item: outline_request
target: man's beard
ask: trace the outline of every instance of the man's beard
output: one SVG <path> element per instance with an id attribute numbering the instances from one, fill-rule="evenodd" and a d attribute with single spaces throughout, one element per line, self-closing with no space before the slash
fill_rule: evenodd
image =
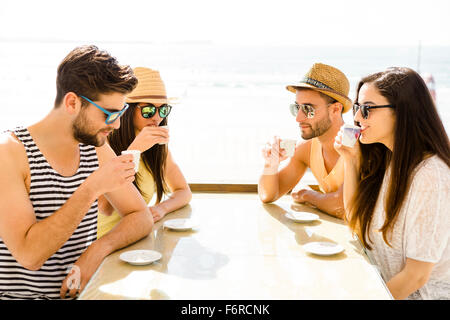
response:
<path id="1" fill-rule="evenodd" d="M 89 127 L 88 122 L 85 116 L 83 111 L 81 111 L 74 121 L 72 125 L 72 129 L 74 138 L 81 143 L 87 145 L 92 145 L 96 147 L 100 147 L 106 142 L 106 138 L 104 139 L 98 139 L 98 135 L 101 130 L 98 131 L 94 134 L 90 133 Z"/>
<path id="2" fill-rule="evenodd" d="M 331 126 L 332 125 L 331 120 L 328 115 L 324 119 L 320 121 L 315 124 L 315 128 L 312 127 L 314 126 L 310 126 L 311 130 L 312 131 L 308 133 L 304 133 L 302 130 L 302 135 L 301 135 L 303 139 L 307 140 L 323 135 Z"/>

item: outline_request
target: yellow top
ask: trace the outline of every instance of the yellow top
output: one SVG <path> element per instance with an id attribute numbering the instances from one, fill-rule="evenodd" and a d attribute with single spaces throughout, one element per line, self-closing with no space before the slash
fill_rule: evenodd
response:
<path id="1" fill-rule="evenodd" d="M 145 202 L 148 204 L 153 197 L 155 192 L 156 188 L 155 182 L 151 173 L 147 169 L 143 161 L 142 157 L 140 157 L 139 169 L 136 175 L 136 179 L 137 183 L 144 192 L 144 194 L 141 194 Z M 105 234 L 108 232 L 120 221 L 121 217 L 118 212 L 114 211 L 109 217 L 99 212 L 98 218 L 97 233 L 97 238 L 101 238 Z"/>
<path id="2" fill-rule="evenodd" d="M 344 164 L 341 156 L 336 163 L 333 169 L 328 174 L 324 162 L 322 151 L 322 146 L 318 138 L 313 138 L 311 143 L 310 164 L 310 168 L 313 174 L 317 180 L 319 184 L 321 191 L 325 193 L 335 192 L 343 184 L 344 178 Z"/>

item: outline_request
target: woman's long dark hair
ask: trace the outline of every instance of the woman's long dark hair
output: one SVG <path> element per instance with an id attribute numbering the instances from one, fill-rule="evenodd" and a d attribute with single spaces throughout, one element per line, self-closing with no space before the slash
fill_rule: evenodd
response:
<path id="1" fill-rule="evenodd" d="M 156 203 L 160 202 L 164 194 L 168 193 L 168 189 L 164 177 L 164 173 L 167 155 L 167 146 L 156 144 L 142 154 L 143 161 L 147 169 L 152 175 L 156 184 L 156 190 L 157 194 Z M 120 155 L 122 151 L 126 150 L 136 137 L 135 133 L 135 129 L 133 121 L 133 115 L 137 108 L 138 103 L 130 103 L 128 108 L 124 113 L 120 120 L 121 122 L 119 130 L 114 130 L 108 137 L 108 142 L 116 154 Z M 135 180 L 133 183 L 137 187 L 141 194 L 145 195 L 146 191 L 139 186 Z M 162 126 L 167 125 L 168 121 L 166 116 L 159 125 Z"/>
<path id="2" fill-rule="evenodd" d="M 392 228 L 405 199 L 417 165 L 426 158 L 433 155 L 438 155 L 450 168 L 450 145 L 448 136 L 429 91 L 421 76 L 412 69 L 395 67 L 364 77 L 358 84 L 356 92 L 356 103 L 361 87 L 366 83 L 373 84 L 384 97 L 395 107 L 394 111 L 395 115 L 394 143 L 392 152 L 381 143 L 367 144 L 361 144 L 361 161 L 360 180 L 358 184 L 357 191 L 352 200 L 351 211 L 351 217 L 349 223 L 350 228 L 357 232 L 366 247 L 372 250 L 365 238 L 371 241 L 368 233 L 386 169 L 391 165 L 391 173 L 387 191 L 385 206 L 386 219 L 381 229 L 384 241 L 389 245 L 388 235 Z"/>

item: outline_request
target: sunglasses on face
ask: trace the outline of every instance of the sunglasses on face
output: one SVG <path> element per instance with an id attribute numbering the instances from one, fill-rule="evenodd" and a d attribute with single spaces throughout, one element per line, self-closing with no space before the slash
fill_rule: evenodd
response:
<path id="1" fill-rule="evenodd" d="M 368 119 L 370 109 L 387 108 L 395 108 L 395 106 L 391 105 L 370 106 L 366 105 L 360 105 L 359 103 L 355 103 L 353 106 L 353 116 L 355 116 L 359 109 L 360 111 L 361 109 L 361 114 L 363 118 L 364 119 Z"/>
<path id="2" fill-rule="evenodd" d="M 129 106 L 128 104 L 125 104 L 122 110 L 115 112 L 110 112 L 101 107 L 97 104 L 86 97 L 84 96 L 80 96 L 84 99 L 98 108 L 106 114 L 106 118 L 105 122 L 106 124 L 110 124 L 122 116 Z"/>
<path id="3" fill-rule="evenodd" d="M 296 101 L 294 104 L 290 104 L 290 110 L 291 114 L 296 118 L 300 109 L 305 115 L 308 119 L 312 119 L 314 117 L 315 113 L 315 109 L 311 105 L 305 104 L 303 104 L 299 105 Z"/>
<path id="4" fill-rule="evenodd" d="M 151 118 L 156 114 L 157 110 L 161 118 L 166 118 L 170 113 L 172 108 L 173 107 L 167 104 L 164 104 L 159 107 L 154 106 L 156 105 L 150 104 L 146 104 L 148 105 L 138 106 L 140 108 L 142 117 L 145 118 Z"/>

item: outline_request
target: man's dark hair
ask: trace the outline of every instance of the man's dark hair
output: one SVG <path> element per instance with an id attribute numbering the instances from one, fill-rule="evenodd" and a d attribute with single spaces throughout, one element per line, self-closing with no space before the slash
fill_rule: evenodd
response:
<path id="1" fill-rule="evenodd" d="M 57 93 L 55 101 L 55 108 L 62 102 L 64 96 L 69 92 L 73 92 L 80 96 L 83 95 L 94 101 L 97 100 L 100 94 L 120 93 L 126 94 L 132 91 L 136 86 L 138 81 L 129 65 L 124 66 L 119 65 L 118 61 L 107 52 L 99 49 L 95 45 L 79 46 L 71 51 L 58 66 L 56 83 L 57 85 Z M 82 106 L 89 104 L 82 99 Z"/>

